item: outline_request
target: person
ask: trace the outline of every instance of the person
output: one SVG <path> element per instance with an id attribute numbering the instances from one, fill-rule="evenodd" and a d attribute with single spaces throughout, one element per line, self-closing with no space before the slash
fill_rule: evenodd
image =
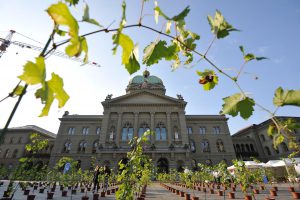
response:
<path id="1" fill-rule="evenodd" d="M 111 173 L 111 172 L 108 166 L 106 164 L 104 167 L 104 191 L 106 192 L 108 188 L 108 179 Z"/>
<path id="2" fill-rule="evenodd" d="M 93 183 L 94 183 L 93 192 L 96 192 L 94 191 L 98 192 L 99 186 L 99 181 L 100 167 L 97 165 L 94 170 Z"/>

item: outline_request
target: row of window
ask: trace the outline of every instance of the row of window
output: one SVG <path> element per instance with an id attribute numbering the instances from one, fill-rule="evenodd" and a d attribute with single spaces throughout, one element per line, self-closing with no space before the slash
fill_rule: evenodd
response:
<path id="1" fill-rule="evenodd" d="M 205 139 L 201 141 L 200 146 L 200 151 L 203 152 L 211 152 L 210 148 L 210 144 L 208 140 L 206 139 Z M 221 139 L 218 139 L 216 142 L 217 151 L 220 152 L 225 152 L 225 150 L 223 142 Z M 196 148 L 195 143 L 193 140 L 190 140 L 190 148 L 192 152 L 196 152 Z"/>
<path id="2" fill-rule="evenodd" d="M 7 141 L 8 144 L 21 144 L 22 142 L 22 137 L 17 138 L 19 139 L 12 137 L 10 137 Z"/>
<path id="3" fill-rule="evenodd" d="M 81 130 L 81 134 L 84 135 L 88 135 L 90 132 L 90 128 L 88 127 L 83 127 Z M 76 132 L 76 128 L 74 127 L 69 127 L 67 132 L 69 136 L 70 135 L 74 135 Z M 101 131 L 101 128 L 99 127 L 97 127 L 95 133 L 95 134 L 99 135 Z"/>
<path id="4" fill-rule="evenodd" d="M 280 152 L 279 148 L 280 149 L 281 148 L 282 149 L 282 153 L 285 153 L 289 151 L 287 144 L 284 142 L 280 144 L 280 148 L 278 146 L 276 150 L 273 146 L 274 153 L 275 152 L 277 154 L 281 153 Z M 272 154 L 269 147 L 267 146 L 265 146 L 264 149 L 266 154 L 270 156 L 271 154 L 272 156 Z"/>
<path id="5" fill-rule="evenodd" d="M 219 126 L 214 126 L 212 129 L 212 133 L 215 134 L 220 134 L 221 132 L 221 130 Z M 206 134 L 207 132 L 207 128 L 205 127 L 199 127 L 199 134 Z M 193 130 L 192 127 L 187 127 L 187 133 L 189 134 L 193 134 Z"/>
<path id="6" fill-rule="evenodd" d="M 6 150 L 3 156 L 4 159 L 9 158 L 10 158 L 10 149 L 6 149 Z M 19 149 L 15 149 L 12 154 L 11 157 L 12 158 L 17 158 L 18 150 Z M 0 150 L 0 155 L 1 153 L 1 148 Z"/>
<path id="7" fill-rule="evenodd" d="M 242 144 L 241 145 L 239 144 L 235 144 L 234 147 L 236 153 L 245 152 L 255 152 L 255 150 L 253 144 L 244 144 L 246 145 Z"/>

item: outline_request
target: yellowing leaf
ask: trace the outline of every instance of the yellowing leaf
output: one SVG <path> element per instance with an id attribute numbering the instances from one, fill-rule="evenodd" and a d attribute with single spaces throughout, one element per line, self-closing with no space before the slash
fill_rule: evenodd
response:
<path id="1" fill-rule="evenodd" d="M 137 59 L 136 58 L 135 54 L 133 51 L 132 53 L 127 64 L 125 64 L 125 67 L 129 73 L 129 74 L 133 74 L 134 73 L 140 69 L 140 65 Z"/>
<path id="2" fill-rule="evenodd" d="M 207 70 L 207 69 L 203 72 L 197 71 L 197 74 L 202 77 L 201 78 L 199 81 L 199 83 L 203 85 L 203 89 L 206 90 L 210 90 L 214 88 L 218 83 L 218 77 L 213 70 Z"/>
<path id="3" fill-rule="evenodd" d="M 13 94 L 14 95 L 20 96 L 22 93 L 24 89 L 24 87 L 19 85 L 20 86 L 18 86 L 14 89 Z"/>
<path id="4" fill-rule="evenodd" d="M 47 10 L 48 13 L 53 20 L 54 20 L 55 24 L 60 25 L 64 25 L 69 27 L 69 34 L 71 37 L 78 36 L 78 28 L 79 30 L 78 24 L 76 20 L 72 15 L 69 10 L 66 4 L 61 2 L 60 2 L 56 4 L 52 4 Z"/>
<path id="5" fill-rule="evenodd" d="M 171 27 L 172 23 L 173 22 L 169 21 L 166 23 L 166 27 L 165 31 L 168 35 L 171 31 L 170 32 Z"/>
<path id="6" fill-rule="evenodd" d="M 24 65 L 24 71 L 22 75 L 18 76 L 18 78 L 26 82 L 27 84 L 32 85 L 38 84 L 41 83 L 42 85 L 45 80 L 46 76 L 46 71 L 45 67 L 44 58 L 42 57 L 37 57 L 36 59 L 36 63 L 29 61 Z"/>
<path id="7" fill-rule="evenodd" d="M 275 92 L 275 94 L 273 100 L 273 104 L 277 106 L 283 106 L 287 105 L 300 106 L 300 90 L 283 90 L 282 87 L 279 87 Z"/>
<path id="8" fill-rule="evenodd" d="M 63 107 L 68 100 L 69 99 L 69 95 L 67 94 L 63 88 L 63 81 L 59 76 L 54 73 L 52 73 L 52 79 L 46 82 L 45 83 L 43 87 L 37 90 L 35 94 L 36 98 L 40 98 L 43 104 L 45 104 L 41 114 L 39 115 L 40 117 L 48 115 L 50 108 L 55 98 L 56 99 L 58 100 L 58 106 L 59 108 Z"/>
<path id="9" fill-rule="evenodd" d="M 126 65 L 129 61 L 129 59 L 134 48 L 134 44 L 130 37 L 126 35 L 121 33 L 119 36 L 119 40 L 118 43 L 122 48 L 123 49 L 122 56 L 122 64 Z"/>
<path id="10" fill-rule="evenodd" d="M 118 46 L 119 46 L 120 42 L 119 39 L 120 41 L 120 36 L 122 32 L 123 28 L 126 23 L 126 4 L 125 0 L 123 0 L 122 5 L 122 16 L 121 20 L 119 24 L 119 28 L 116 34 L 114 34 L 112 38 L 113 40 L 113 44 L 115 45 L 112 50 L 113 50 L 113 54 L 116 54 Z"/>

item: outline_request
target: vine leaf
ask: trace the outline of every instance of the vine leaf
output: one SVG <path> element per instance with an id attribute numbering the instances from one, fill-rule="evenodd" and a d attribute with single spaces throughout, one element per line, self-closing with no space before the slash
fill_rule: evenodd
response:
<path id="1" fill-rule="evenodd" d="M 213 89 L 218 83 L 218 77 L 213 70 L 207 70 L 207 69 L 203 72 L 197 71 L 197 73 L 201 78 L 200 77 L 199 83 L 203 85 L 204 90 L 208 90 L 206 91 Z"/>
<path id="2" fill-rule="evenodd" d="M 275 94 L 273 100 L 273 104 L 277 106 L 283 106 L 287 105 L 300 106 L 300 90 L 283 90 L 282 87 L 279 87 L 275 92 Z"/>
<path id="3" fill-rule="evenodd" d="M 248 97 L 244 97 L 243 94 L 239 93 L 237 93 L 233 95 L 225 98 L 223 98 L 223 100 L 225 103 L 223 105 L 222 114 L 228 114 L 234 117 L 238 115 L 239 112 L 240 114 L 240 116 L 244 119 L 248 119 L 252 114 L 254 110 L 253 107 L 255 105 L 254 100 Z"/>
<path id="4" fill-rule="evenodd" d="M 131 54 L 134 48 L 134 44 L 130 37 L 129 36 L 122 33 L 120 34 L 119 35 L 118 44 L 116 44 L 121 46 L 123 50 L 122 55 L 122 64 L 126 65 L 129 61 Z"/>
<path id="5" fill-rule="evenodd" d="M 35 94 L 36 98 L 40 98 L 43 104 L 45 104 L 44 108 L 42 109 L 42 113 L 39 115 L 40 117 L 48 115 L 50 108 L 55 98 L 56 99 L 58 100 L 58 106 L 59 108 L 63 107 L 68 100 L 69 99 L 69 95 L 67 94 L 63 88 L 63 81 L 59 76 L 54 73 L 52 73 L 52 78 L 48 81 L 45 82 L 41 88 L 37 90 Z"/>
<path id="6" fill-rule="evenodd" d="M 46 76 L 46 71 L 44 59 L 43 57 L 37 57 L 36 59 L 36 63 L 29 61 L 25 64 L 23 70 L 24 70 L 22 75 L 18 76 L 18 78 L 26 82 L 27 84 L 32 85 L 38 84 L 41 83 L 43 84 L 45 80 Z"/>
<path id="7" fill-rule="evenodd" d="M 130 58 L 129 56 L 129 61 L 126 65 L 125 63 L 125 68 L 126 68 L 130 75 L 134 73 L 140 69 L 140 65 L 138 61 L 138 50 L 137 46 L 136 46 L 131 53 Z"/>
<path id="8" fill-rule="evenodd" d="M 118 46 L 119 46 L 120 42 L 119 39 L 120 41 L 120 36 L 124 27 L 126 23 L 126 4 L 125 0 L 123 0 L 122 5 L 122 16 L 121 20 L 119 24 L 119 28 L 116 34 L 114 34 L 112 38 L 113 40 L 113 44 L 115 45 L 112 50 L 113 50 L 113 54 L 116 54 Z"/>
<path id="9" fill-rule="evenodd" d="M 81 37 L 77 38 L 71 38 L 70 43 L 71 41 L 71 44 L 67 46 L 65 52 L 66 50 L 67 55 L 71 56 L 69 57 L 76 56 L 76 57 L 80 56 L 81 52 L 84 51 L 85 53 L 84 62 L 86 63 L 88 60 L 88 46 L 85 37 Z"/>
<path id="10" fill-rule="evenodd" d="M 219 39 L 224 38 L 229 35 L 230 32 L 233 31 L 240 31 L 237 29 L 233 28 L 233 26 L 228 23 L 225 19 L 224 17 L 219 10 L 216 10 L 216 11 L 215 15 L 214 20 L 209 14 L 207 18 L 209 23 L 210 24 L 212 33 Z"/>
<path id="11" fill-rule="evenodd" d="M 64 1 L 70 4 L 70 5 L 74 5 L 74 6 L 78 4 L 79 0 L 66 0 Z"/>
<path id="12" fill-rule="evenodd" d="M 96 25 L 100 27 L 104 27 L 101 25 L 100 24 L 100 23 L 94 19 L 91 19 L 89 15 L 89 7 L 87 3 L 85 3 L 84 8 L 84 14 L 82 18 L 82 21 L 90 23 Z"/>
<path id="13" fill-rule="evenodd" d="M 252 61 L 250 60 L 255 60 L 259 61 L 262 60 L 267 59 L 269 58 L 263 57 L 257 57 L 252 53 L 248 53 L 246 54 L 244 50 L 244 47 L 242 46 L 238 47 L 240 48 L 240 50 L 242 53 L 244 57 L 244 61 L 247 62 Z"/>
<path id="14" fill-rule="evenodd" d="M 22 93 L 24 89 L 24 86 L 18 85 L 20 86 L 18 86 L 14 89 L 13 94 L 14 95 L 20 96 Z"/>
<path id="15" fill-rule="evenodd" d="M 161 16 L 167 20 L 169 20 L 177 22 L 183 20 L 187 16 L 190 11 L 190 9 L 188 5 L 182 12 L 181 12 L 177 15 L 176 15 L 171 18 L 169 17 L 165 14 L 163 12 L 160 8 L 157 3 L 157 1 L 155 1 L 155 9 L 154 7 L 155 15 L 155 21 L 158 22 L 158 18 L 159 14 Z"/>
<path id="16" fill-rule="evenodd" d="M 145 65 L 150 66 L 157 63 L 163 58 L 164 58 L 167 60 L 172 60 L 177 51 L 176 45 L 172 45 L 168 47 L 165 45 L 167 45 L 166 41 L 158 40 L 160 41 L 153 42 L 144 49 L 144 50 L 143 64 L 147 64 Z"/>
<path id="17" fill-rule="evenodd" d="M 172 22 L 170 21 L 169 20 L 166 24 L 165 32 L 168 34 L 172 33 L 171 32 L 170 28 L 171 29 Z"/>

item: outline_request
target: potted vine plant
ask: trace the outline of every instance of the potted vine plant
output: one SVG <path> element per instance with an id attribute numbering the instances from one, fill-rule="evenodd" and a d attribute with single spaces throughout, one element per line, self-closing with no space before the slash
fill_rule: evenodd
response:
<path id="1" fill-rule="evenodd" d="M 189 187 L 191 190 L 192 184 L 191 177 L 192 173 L 189 169 L 185 169 L 184 172 L 180 173 L 180 177 L 181 181 L 185 184 L 186 191 L 185 189 L 185 200 L 190 200 L 190 194 L 188 192 Z"/>
<path id="2" fill-rule="evenodd" d="M 216 166 L 216 170 L 219 172 L 220 180 L 223 185 L 224 191 L 223 189 L 223 193 L 225 194 L 220 195 L 219 193 L 219 196 L 221 196 L 223 195 L 224 199 L 226 198 L 226 189 L 230 187 L 231 184 L 230 181 L 232 178 L 232 177 L 227 168 L 227 164 L 223 161 L 222 161 Z M 235 193 L 230 191 L 228 192 L 228 196 L 230 199 L 234 199 L 235 197 Z"/>

